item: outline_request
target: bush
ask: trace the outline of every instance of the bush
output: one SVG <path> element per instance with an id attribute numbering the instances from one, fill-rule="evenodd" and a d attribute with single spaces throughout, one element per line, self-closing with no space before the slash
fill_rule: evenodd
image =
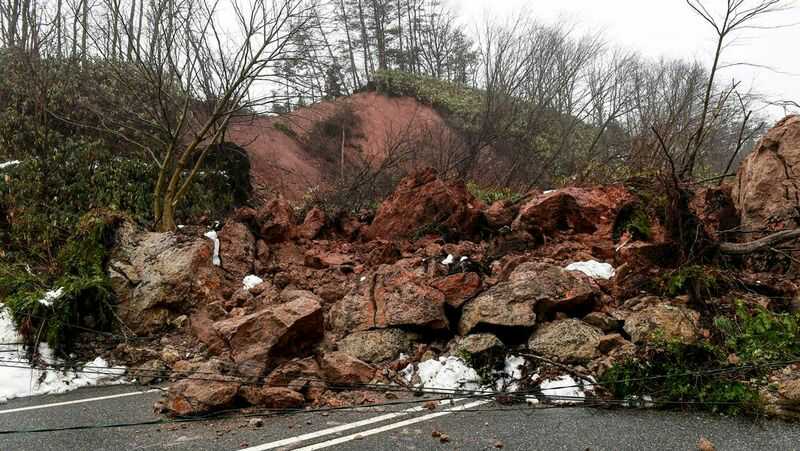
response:
<path id="1" fill-rule="evenodd" d="M 646 351 L 648 355 L 616 364 L 602 375 L 601 382 L 617 399 L 641 398 L 646 395 L 669 406 L 675 403 L 685 403 L 701 409 L 730 414 L 755 414 L 761 412 L 758 391 L 767 385 L 767 374 L 777 366 L 782 366 L 800 357 L 800 314 L 775 314 L 757 305 L 752 312 L 742 303 L 738 301 L 733 317 L 716 317 L 711 340 L 693 344 L 674 342 L 661 342 Z"/>
<path id="2" fill-rule="evenodd" d="M 120 215 L 105 211 L 95 211 L 84 216 L 80 221 L 76 231 L 58 254 L 59 272 L 51 277 L 37 276 L 15 264 L 0 264 L 0 293 L 20 332 L 31 349 L 35 349 L 34 343 L 45 341 L 56 351 L 67 351 L 80 328 L 110 330 L 113 324 L 114 295 L 106 269 L 117 226 L 124 219 Z M 49 292 L 52 296 L 49 302 L 43 302 Z"/>
<path id="3" fill-rule="evenodd" d="M 509 188 L 484 188 L 475 182 L 471 181 L 466 184 L 468 190 L 473 196 L 481 201 L 486 205 L 490 205 L 498 201 L 509 201 L 513 202 L 521 198 L 522 194 L 516 192 Z"/>

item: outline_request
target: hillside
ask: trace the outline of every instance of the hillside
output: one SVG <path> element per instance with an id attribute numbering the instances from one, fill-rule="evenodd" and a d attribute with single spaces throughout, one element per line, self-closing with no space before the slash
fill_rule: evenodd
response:
<path id="1" fill-rule="evenodd" d="M 419 136 L 419 131 L 441 129 L 450 131 L 441 115 L 432 108 L 410 97 L 390 97 L 374 92 L 365 92 L 299 109 L 284 116 L 260 117 L 240 122 L 231 127 L 228 139 L 247 149 L 251 162 L 251 173 L 255 196 L 265 199 L 279 193 L 290 200 L 299 200 L 310 188 L 331 186 L 339 176 L 341 169 L 341 130 L 346 129 L 344 155 L 346 167 L 351 168 L 366 163 L 376 168 L 385 162 L 392 150 L 400 145 L 398 136 L 410 144 L 408 135 Z M 332 122 L 333 133 L 315 133 L 315 127 L 322 128 Z M 417 163 L 411 158 L 404 158 L 405 164 L 413 167 Z M 340 124 L 335 121 L 337 115 L 346 122 Z"/>

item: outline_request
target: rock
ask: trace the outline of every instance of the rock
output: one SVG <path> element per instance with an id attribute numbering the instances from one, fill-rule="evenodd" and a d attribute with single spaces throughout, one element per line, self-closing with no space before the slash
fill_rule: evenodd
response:
<path id="1" fill-rule="evenodd" d="M 231 407 L 234 403 L 240 388 L 240 383 L 231 381 L 218 381 L 194 379 L 185 379 L 171 385 L 168 389 L 166 407 L 174 416 L 188 416 L 200 414 Z"/>
<path id="2" fill-rule="evenodd" d="M 327 219 L 325 213 L 321 209 L 314 207 L 306 214 L 303 224 L 297 228 L 295 235 L 300 238 L 311 240 L 315 239 L 320 233 L 327 223 Z"/>
<path id="3" fill-rule="evenodd" d="M 324 328 L 322 308 L 318 298 L 309 294 L 282 304 L 270 307 L 252 314 L 228 319 L 215 323 L 214 327 L 227 345 L 235 362 L 240 365 L 241 373 L 252 376 L 260 376 L 264 370 L 274 364 L 273 359 L 279 356 L 293 356 L 300 355 L 322 338 Z"/>
<path id="4" fill-rule="evenodd" d="M 158 332 L 168 326 L 171 319 L 194 306 L 201 300 L 209 302 L 219 296 L 223 283 L 220 274 L 212 264 L 213 242 L 201 236 L 193 238 L 173 233 L 151 233 L 139 232 L 132 226 L 128 224 L 120 228 L 109 265 L 109 274 L 114 292 L 119 301 L 118 314 L 122 321 L 135 332 L 142 335 Z"/>
<path id="5" fill-rule="evenodd" d="M 264 426 L 264 420 L 261 418 L 253 418 L 249 420 L 248 425 L 249 427 L 254 428 L 260 428 Z"/>
<path id="6" fill-rule="evenodd" d="M 346 265 L 352 265 L 353 263 L 352 259 L 347 255 L 329 252 L 310 250 L 304 255 L 304 265 L 311 268 L 318 269 L 323 269 L 331 267 L 340 267 Z"/>
<path id="7" fill-rule="evenodd" d="M 412 237 L 428 228 L 445 229 L 454 235 L 465 237 L 477 235 L 482 218 L 480 202 L 471 195 L 462 182 L 446 182 L 438 178 L 434 169 L 422 169 L 402 179 L 393 194 L 383 201 L 372 223 L 367 230 L 367 238 L 393 240 Z"/>
<path id="8" fill-rule="evenodd" d="M 480 276 L 474 272 L 467 272 L 455 274 L 435 280 L 431 286 L 444 294 L 447 304 L 454 308 L 459 308 L 467 301 L 472 298 L 480 292 L 482 284 Z"/>
<path id="9" fill-rule="evenodd" d="M 333 384 L 368 384 L 374 377 L 376 372 L 376 368 L 362 361 L 343 352 L 331 352 L 323 355 L 319 361 L 321 371 L 326 382 Z"/>
<path id="10" fill-rule="evenodd" d="M 262 387 L 247 385 L 240 388 L 240 395 L 250 404 L 256 406 L 272 409 L 296 409 L 301 407 L 305 404 L 305 399 L 303 395 L 293 390 L 283 387 Z"/>
<path id="11" fill-rule="evenodd" d="M 298 392 L 303 392 L 305 388 L 322 380 L 320 373 L 319 365 L 312 356 L 307 358 L 290 360 L 281 364 L 266 377 L 264 385 L 274 387 L 286 387 Z"/>
<path id="12" fill-rule="evenodd" d="M 464 305 L 459 325 L 459 334 L 466 335 L 480 326 L 503 327 L 534 327 L 538 312 L 570 311 L 590 307 L 594 302 L 598 294 L 594 285 L 585 276 L 567 271 L 560 267 L 544 263 L 530 262 L 519 265 L 511 274 L 508 281 L 499 283 Z"/>
<path id="13" fill-rule="evenodd" d="M 293 223 L 294 211 L 290 204 L 284 198 L 276 198 L 268 202 L 262 207 L 257 210 L 255 219 L 258 225 L 259 234 L 261 239 L 268 243 L 275 243 L 283 241 L 289 238 Z"/>
<path id="14" fill-rule="evenodd" d="M 781 120 L 763 136 L 751 154 L 742 162 L 733 185 L 732 196 L 735 205 L 740 214 L 740 225 L 745 230 L 758 230 L 775 231 L 797 227 L 797 211 L 800 206 L 800 171 L 800 115 L 791 115 Z M 756 235 L 748 235 L 749 238 L 760 238 Z"/>
<path id="15" fill-rule="evenodd" d="M 712 442 L 711 442 L 707 439 L 705 437 L 701 437 L 698 443 L 698 451 L 716 451 L 716 449 Z"/>
<path id="16" fill-rule="evenodd" d="M 739 215 L 731 195 L 731 187 L 724 187 L 702 188 L 695 192 L 690 202 L 689 207 L 692 212 L 697 216 L 704 229 L 706 236 L 716 241 L 724 241 L 729 237 L 721 235 L 721 232 L 732 230 L 739 225 Z"/>
<path id="17" fill-rule="evenodd" d="M 158 359 L 154 359 L 144 363 L 134 368 L 129 371 L 129 376 L 136 379 L 137 383 L 144 385 L 152 384 L 168 378 L 170 373 L 169 370 L 164 362 Z"/>
<path id="18" fill-rule="evenodd" d="M 586 363 L 598 355 L 598 346 L 603 335 L 602 330 L 576 319 L 566 319 L 551 322 L 541 325 L 530 338 L 528 346 L 531 351 L 556 360 L 563 363 Z"/>
<path id="19" fill-rule="evenodd" d="M 256 258 L 254 262 L 254 273 L 261 274 L 265 273 L 270 266 L 271 262 L 272 253 L 268 244 L 263 240 L 257 240 L 256 245 Z"/>
<path id="20" fill-rule="evenodd" d="M 334 331 L 341 334 L 378 328 L 385 328 L 395 326 L 415 326 L 435 330 L 447 329 L 448 323 L 444 309 L 445 297 L 441 292 L 429 286 L 424 277 L 413 272 L 393 267 L 383 267 L 359 290 L 344 297 L 332 307 L 329 313 L 329 323 Z"/>
<path id="21" fill-rule="evenodd" d="M 353 333 L 340 340 L 337 344 L 338 350 L 358 359 L 370 363 L 378 363 L 396 359 L 400 353 L 411 353 L 415 343 L 421 338 L 416 334 L 397 329 L 381 329 Z"/>
<path id="22" fill-rule="evenodd" d="M 639 305 L 639 309 L 627 315 L 624 321 L 624 331 L 630 336 L 633 343 L 645 343 L 656 338 L 669 339 L 677 339 L 685 343 L 694 343 L 699 337 L 700 325 L 699 321 L 700 317 L 699 313 L 686 307 L 672 304 L 668 301 L 655 298 L 645 298 Z"/>
<path id="23" fill-rule="evenodd" d="M 254 266 L 254 262 L 256 255 L 256 242 L 255 238 L 246 225 L 238 222 L 229 222 L 219 231 L 218 235 L 220 243 L 220 249 L 219 253 L 221 262 L 221 266 L 231 277 L 234 281 L 242 281 L 244 277 L 253 274 Z"/>
<path id="24" fill-rule="evenodd" d="M 487 209 L 484 212 L 488 225 L 495 230 L 499 230 L 506 226 L 510 226 L 518 213 L 518 208 L 515 208 L 513 204 L 509 201 L 496 201 Z"/>
<path id="25" fill-rule="evenodd" d="M 588 324 L 598 328 L 605 332 L 617 331 L 620 327 L 621 323 L 619 320 L 601 312 L 591 312 L 583 318 L 583 321 Z"/>
<path id="26" fill-rule="evenodd" d="M 456 355 L 467 354 L 474 358 L 485 358 L 490 359 L 502 353 L 505 346 L 495 335 L 487 333 L 469 335 L 460 340 L 455 347 Z"/>
<path id="27" fill-rule="evenodd" d="M 555 234 L 565 232 L 581 234 L 592 234 L 594 239 L 611 240 L 617 215 L 624 206 L 633 200 L 632 194 L 620 184 L 593 188 L 582 188 L 572 187 L 545 193 L 534 197 L 519 208 L 519 212 L 511 227 L 516 233 L 523 232 L 539 242 L 545 237 L 554 236 Z"/>
<path id="28" fill-rule="evenodd" d="M 618 333 L 613 333 L 611 334 L 605 335 L 600 338 L 598 344 L 598 349 L 602 354 L 607 354 L 616 349 L 622 348 L 631 344 L 626 340 Z"/>
<path id="29" fill-rule="evenodd" d="M 768 375 L 768 382 L 770 383 L 760 390 L 759 395 L 761 404 L 764 408 L 765 413 L 769 416 L 793 421 L 800 419 L 800 364 L 794 364 L 775 370 Z"/>

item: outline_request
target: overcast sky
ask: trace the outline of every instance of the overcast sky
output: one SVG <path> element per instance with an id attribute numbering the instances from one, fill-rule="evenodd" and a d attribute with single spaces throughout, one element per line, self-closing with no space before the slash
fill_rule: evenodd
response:
<path id="1" fill-rule="evenodd" d="M 652 58 L 663 56 L 690 59 L 699 59 L 710 64 L 715 44 L 713 31 L 700 17 L 693 13 L 684 0 L 449 0 L 452 7 L 461 15 L 466 26 L 470 28 L 490 17 L 513 17 L 523 11 L 546 23 L 564 20 L 587 31 L 602 32 L 611 45 L 632 49 Z M 733 77 L 751 86 L 760 93 L 777 100 L 784 99 L 800 103 L 800 26 L 772 30 L 745 30 L 736 35 L 736 40 L 724 55 L 724 63 L 745 62 L 770 67 L 782 73 L 759 68 L 747 67 L 729 68 L 722 72 L 722 77 L 729 80 Z M 800 8 L 795 0 L 793 8 L 761 20 L 760 25 L 791 24 L 800 23 Z M 707 6 L 724 7 L 725 0 L 706 0 Z M 769 113 L 773 117 L 782 115 L 782 110 L 771 109 Z"/>

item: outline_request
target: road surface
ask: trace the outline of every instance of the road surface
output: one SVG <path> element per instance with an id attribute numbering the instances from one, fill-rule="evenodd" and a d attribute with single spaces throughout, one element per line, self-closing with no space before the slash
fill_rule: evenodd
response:
<path id="1" fill-rule="evenodd" d="M 245 450 L 249 451 L 278 450 L 489 450 L 501 448 L 505 450 L 695 450 L 700 437 L 706 437 L 720 450 L 800 450 L 800 426 L 781 422 L 740 420 L 695 413 L 574 408 L 533 408 L 522 406 L 501 407 L 484 400 L 464 400 L 429 410 L 415 404 L 354 411 L 320 412 L 265 418 L 263 427 L 251 426 L 248 418 L 183 423 L 129 424 L 159 421 L 151 406 L 161 395 L 159 390 L 143 391 L 137 387 L 116 386 L 85 389 L 66 394 L 14 400 L 0 406 L 0 451 L 93 450 Z M 76 428 L 80 429 L 45 432 L 29 432 L 35 429 Z M 447 435 L 446 444 L 433 435 Z"/>

